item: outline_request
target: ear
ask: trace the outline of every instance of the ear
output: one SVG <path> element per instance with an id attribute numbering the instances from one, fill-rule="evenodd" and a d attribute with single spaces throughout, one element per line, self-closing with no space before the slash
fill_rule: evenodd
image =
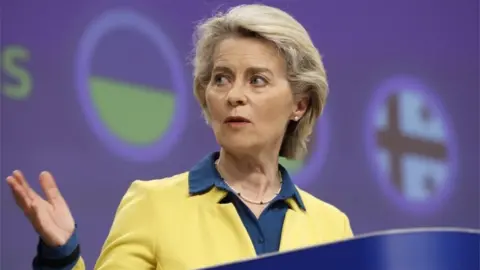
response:
<path id="1" fill-rule="evenodd" d="M 309 97 L 306 95 L 300 95 L 302 96 L 298 96 L 296 100 L 294 102 L 292 117 L 293 122 L 294 121 L 298 121 L 303 117 L 307 110 L 309 105 Z"/>

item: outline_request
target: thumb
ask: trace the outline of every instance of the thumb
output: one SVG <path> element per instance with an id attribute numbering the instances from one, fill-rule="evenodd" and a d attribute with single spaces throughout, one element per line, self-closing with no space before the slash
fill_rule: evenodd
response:
<path id="1" fill-rule="evenodd" d="M 61 194 L 53 177 L 49 172 L 42 172 L 39 177 L 40 179 L 40 184 L 43 191 L 48 201 L 52 204 L 62 198 Z"/>

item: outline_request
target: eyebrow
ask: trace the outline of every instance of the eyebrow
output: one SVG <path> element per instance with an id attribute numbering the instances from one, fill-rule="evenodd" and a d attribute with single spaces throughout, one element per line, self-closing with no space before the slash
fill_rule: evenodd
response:
<path id="1" fill-rule="evenodd" d="M 246 71 L 247 74 L 267 73 L 268 73 L 273 76 L 273 72 L 269 69 L 264 67 L 248 67 Z M 214 67 L 213 72 L 217 72 L 221 71 L 229 73 L 233 73 L 232 69 L 227 66 L 220 65 Z"/>

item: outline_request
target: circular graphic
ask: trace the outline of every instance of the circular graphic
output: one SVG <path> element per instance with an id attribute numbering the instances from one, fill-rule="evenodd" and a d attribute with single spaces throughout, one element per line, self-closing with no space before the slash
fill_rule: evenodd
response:
<path id="1" fill-rule="evenodd" d="M 280 163 L 286 168 L 295 184 L 302 188 L 305 188 L 319 178 L 318 176 L 325 161 L 329 143 L 328 122 L 326 113 L 323 113 L 319 120 L 313 133 L 314 138 L 313 143 L 309 146 L 313 147 L 308 149 L 307 157 L 303 160 L 288 160 L 284 158 L 280 158 Z"/>
<path id="2" fill-rule="evenodd" d="M 185 84 L 186 80 L 175 47 L 164 33 L 153 22 L 132 10 L 126 9 L 116 9 L 105 13 L 91 23 L 85 32 L 81 39 L 76 58 L 76 83 L 79 99 L 86 118 L 93 131 L 109 149 L 123 157 L 137 161 L 148 161 L 159 158 L 163 158 L 172 151 L 186 126 L 188 92 Z M 114 32 L 122 30 L 135 31 L 145 37 L 154 44 L 159 56 L 159 61 L 168 65 L 170 78 L 175 95 L 152 87 L 128 84 L 102 78 L 92 78 L 92 63 L 95 52 L 103 37 Z M 152 118 L 157 116 L 155 123 L 146 121 L 146 117 Z"/>
<path id="3" fill-rule="evenodd" d="M 406 207 L 409 211 L 422 212 L 438 208 L 439 204 L 445 202 L 447 196 L 451 190 L 457 164 L 457 149 L 452 126 L 442 105 L 434 94 L 423 84 L 419 80 L 405 76 L 400 76 L 388 80 L 380 86 L 367 113 L 366 134 L 366 147 L 378 180 L 389 198 L 393 199 L 402 207 Z"/>

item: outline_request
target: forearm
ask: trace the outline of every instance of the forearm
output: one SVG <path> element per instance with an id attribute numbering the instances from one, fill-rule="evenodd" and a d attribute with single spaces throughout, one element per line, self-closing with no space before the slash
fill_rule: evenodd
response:
<path id="1" fill-rule="evenodd" d="M 80 247 L 79 242 L 77 236 L 77 231 L 75 230 L 71 237 L 64 245 L 57 247 L 50 247 L 47 245 L 40 239 L 37 248 L 37 252 L 36 256 L 33 261 L 32 265 L 34 270 L 72 270 L 70 269 L 79 270 L 85 270 L 85 265 L 80 253 Z"/>
<path id="2" fill-rule="evenodd" d="M 156 268 L 155 245 L 151 235 L 153 231 L 152 211 L 152 203 L 149 198 L 147 184 L 141 181 L 135 181 L 124 196 L 117 211 L 112 227 L 103 247 L 100 255 L 94 268 L 100 270 L 118 270 L 123 269 L 150 270 Z M 53 248 L 49 247 L 44 243 L 40 241 L 35 259 L 33 265 L 34 270 L 85 270 L 85 266 L 80 256 L 80 247 L 77 236 L 77 229 L 75 228 L 74 232 L 65 245 Z"/>

